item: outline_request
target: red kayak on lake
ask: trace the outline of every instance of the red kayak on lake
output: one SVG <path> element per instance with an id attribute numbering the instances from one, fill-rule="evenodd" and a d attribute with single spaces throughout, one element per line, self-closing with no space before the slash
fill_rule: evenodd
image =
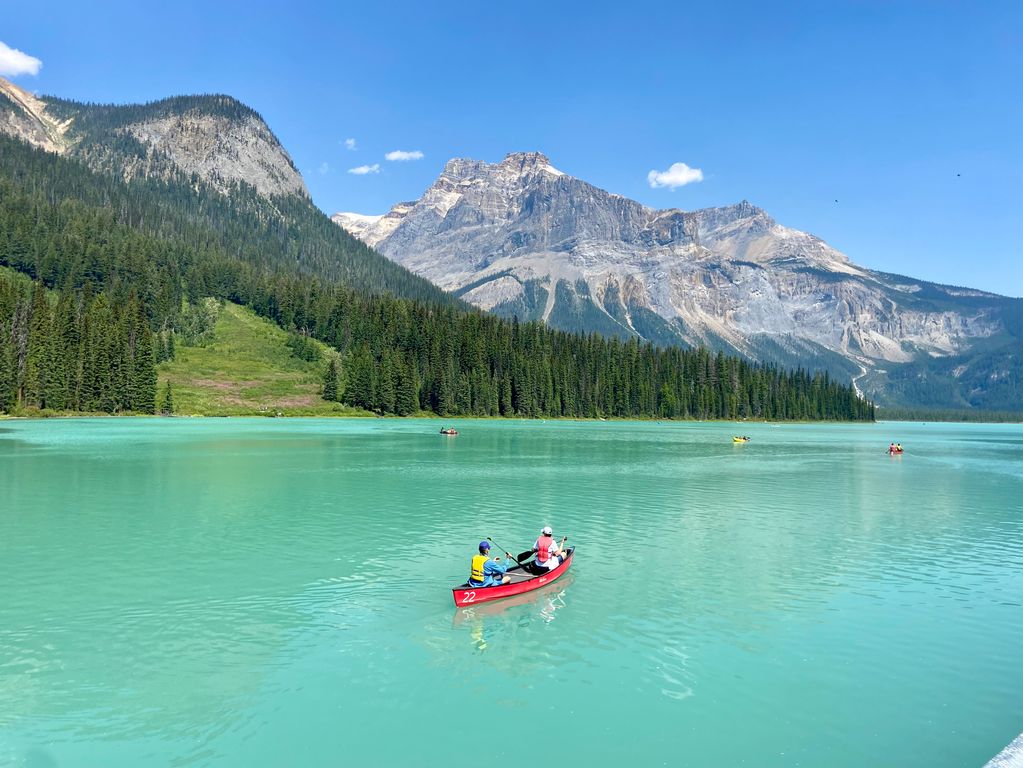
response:
<path id="1" fill-rule="evenodd" d="M 466 582 L 452 589 L 453 597 L 456 606 L 466 606 L 525 593 L 542 587 L 553 582 L 568 570 L 573 559 L 575 546 L 567 550 L 567 556 L 564 562 L 556 568 L 540 573 L 534 573 L 519 565 L 510 567 L 505 574 L 511 577 L 510 583 L 483 587 L 473 587 Z"/>

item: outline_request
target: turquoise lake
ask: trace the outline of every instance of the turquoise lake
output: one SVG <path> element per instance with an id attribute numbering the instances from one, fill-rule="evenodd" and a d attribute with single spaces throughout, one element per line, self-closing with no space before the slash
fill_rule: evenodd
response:
<path id="1" fill-rule="evenodd" d="M 981 766 L 1023 729 L 1023 426 L 927 424 L 821 425 L 500 421 L 458 421 L 459 437 L 441 437 L 435 420 L 87 419 L 0 422 L 0 766 L 463 766 L 556 760 L 584 766 Z M 487 536 L 514 552 L 526 549 L 546 522 L 578 548 L 570 574 L 544 591 L 468 609 L 455 608 L 449 589 L 465 579 L 477 542 Z M 904 456 L 887 456 L 890 441 L 902 441 Z M 753 437 L 746 446 L 731 443 L 733 432 Z"/>

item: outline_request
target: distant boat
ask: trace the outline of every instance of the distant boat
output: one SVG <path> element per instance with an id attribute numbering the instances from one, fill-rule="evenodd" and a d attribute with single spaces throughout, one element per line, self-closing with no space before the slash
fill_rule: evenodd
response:
<path id="1" fill-rule="evenodd" d="M 733 443 L 747 443 L 752 439 L 747 436 L 732 436 Z"/>
<path id="2" fill-rule="evenodd" d="M 453 428 L 443 428 L 440 430 L 440 434 L 451 436 L 458 435 L 458 431 Z"/>

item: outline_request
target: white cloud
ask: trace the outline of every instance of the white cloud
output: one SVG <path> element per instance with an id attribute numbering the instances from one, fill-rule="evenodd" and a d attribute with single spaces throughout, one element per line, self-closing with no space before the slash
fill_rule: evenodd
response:
<path id="1" fill-rule="evenodd" d="M 325 160 L 319 167 L 318 171 L 320 175 L 325 175 L 329 173 L 330 167 L 328 163 Z"/>
<path id="2" fill-rule="evenodd" d="M 37 75 L 43 63 L 38 59 L 26 54 L 19 50 L 11 48 L 0 40 L 0 75 L 12 77 L 24 74 Z"/>
<path id="3" fill-rule="evenodd" d="M 378 174 L 380 171 L 380 164 L 374 164 L 372 165 L 364 165 L 349 169 L 347 173 L 357 175 Z"/>
<path id="4" fill-rule="evenodd" d="M 648 182 L 652 188 L 667 187 L 672 189 L 692 183 L 702 181 L 704 177 L 701 169 L 689 167 L 686 163 L 677 162 L 672 164 L 666 171 L 651 170 L 648 174 Z"/>
<path id="5" fill-rule="evenodd" d="M 351 151 L 355 151 L 357 148 L 357 143 L 355 138 L 347 138 L 344 140 L 344 144 L 347 150 Z"/>
<path id="6" fill-rule="evenodd" d="M 423 159 L 424 155 L 420 150 L 409 151 L 395 150 L 385 154 L 385 159 L 389 161 L 406 161 Z"/>

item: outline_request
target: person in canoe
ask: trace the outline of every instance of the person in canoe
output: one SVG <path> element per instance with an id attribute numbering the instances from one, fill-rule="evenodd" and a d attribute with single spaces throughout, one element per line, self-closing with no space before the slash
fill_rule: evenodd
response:
<path id="1" fill-rule="evenodd" d="M 471 559 L 471 573 L 467 584 L 473 587 L 484 587 L 510 583 L 510 577 L 505 574 L 509 566 L 501 564 L 501 557 L 490 558 L 489 551 L 491 546 L 489 542 L 484 540 L 479 543 L 479 553 Z M 512 560 L 510 553 L 505 553 L 508 559 Z"/>
<path id="2" fill-rule="evenodd" d="M 563 538 L 560 543 L 556 544 L 553 538 L 553 532 L 551 526 L 544 526 L 539 537 L 534 543 L 532 551 L 536 553 L 535 564 L 539 570 L 550 570 L 556 568 L 563 563 L 567 555 L 563 548 L 564 543 L 567 538 Z"/>

